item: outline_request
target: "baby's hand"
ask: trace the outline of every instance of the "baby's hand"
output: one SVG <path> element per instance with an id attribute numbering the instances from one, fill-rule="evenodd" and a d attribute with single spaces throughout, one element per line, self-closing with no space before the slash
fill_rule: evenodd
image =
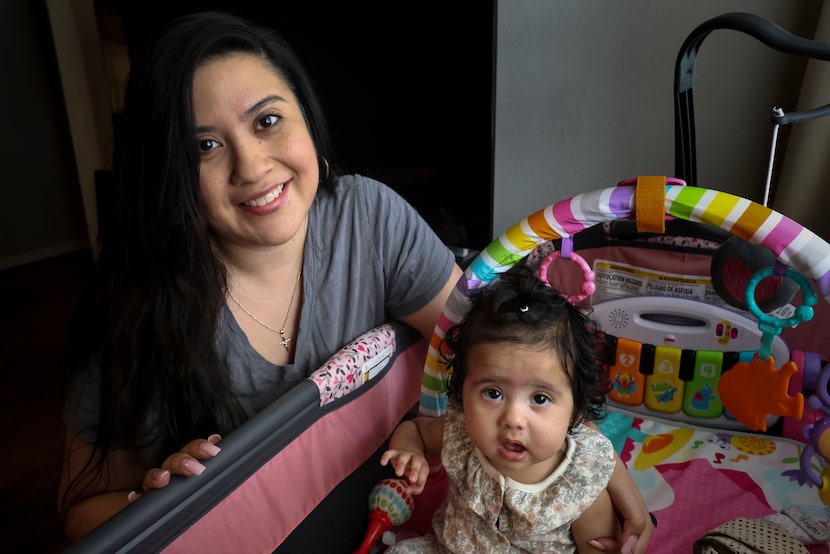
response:
<path id="1" fill-rule="evenodd" d="M 409 485 L 406 492 L 413 495 L 418 495 L 423 491 L 429 471 L 429 465 L 427 461 L 423 456 L 407 451 L 390 449 L 383 454 L 380 461 L 381 465 L 385 466 L 390 460 L 397 476 L 403 477 L 408 481 Z"/>

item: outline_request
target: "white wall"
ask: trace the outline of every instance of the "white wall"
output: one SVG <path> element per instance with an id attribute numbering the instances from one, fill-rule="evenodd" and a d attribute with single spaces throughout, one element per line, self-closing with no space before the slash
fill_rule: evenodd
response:
<path id="1" fill-rule="evenodd" d="M 698 0 L 691 2 L 656 0 L 499 0 L 498 9 L 493 233 L 497 236 L 524 217 L 552 203 L 582 192 L 614 186 L 619 180 L 640 175 L 674 175 L 674 134 L 673 89 L 675 61 L 682 42 L 699 23 L 723 13 L 737 11 L 751 12 L 767 18 L 795 34 L 812 36 L 822 0 Z M 722 190 L 762 202 L 772 130 L 770 119 L 773 105 L 794 111 L 804 62 L 771 49 L 749 36 L 734 31 L 718 30 L 708 36 L 699 51 L 694 91 L 697 129 L 698 186 Z"/>

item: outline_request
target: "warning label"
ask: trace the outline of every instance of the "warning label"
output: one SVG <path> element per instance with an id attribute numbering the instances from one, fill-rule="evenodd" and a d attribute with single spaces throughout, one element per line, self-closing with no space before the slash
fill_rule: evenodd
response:
<path id="1" fill-rule="evenodd" d="M 594 264 L 596 290 L 592 297 L 592 304 L 623 297 L 640 296 L 670 296 L 700 301 L 737 312 L 747 314 L 747 312 L 729 304 L 716 292 L 709 276 L 691 276 L 645 269 L 627 264 L 597 259 Z M 795 312 L 795 307 L 788 303 L 769 312 L 770 316 L 781 319 L 791 318 Z"/>
<path id="2" fill-rule="evenodd" d="M 649 270 L 621 263 L 595 259 L 594 267 L 596 290 L 592 298 L 593 303 L 624 297 L 649 295 L 654 296 L 670 296 L 696 300 L 725 307 L 730 307 L 716 292 L 712 286 L 711 279 L 705 276 L 693 276 Z"/>

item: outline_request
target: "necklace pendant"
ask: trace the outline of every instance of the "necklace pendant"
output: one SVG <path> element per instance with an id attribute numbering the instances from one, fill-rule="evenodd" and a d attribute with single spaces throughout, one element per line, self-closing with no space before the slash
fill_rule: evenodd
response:
<path id="1" fill-rule="evenodd" d="M 293 340 L 285 334 L 285 330 L 294 302 L 301 279 L 303 267 L 301 263 L 297 276 L 283 323 L 283 327 L 278 330 L 264 323 L 242 305 L 234 295 L 232 291 L 228 289 L 227 292 L 230 297 L 237 306 L 257 323 L 268 330 L 279 334 L 281 338 L 280 343 L 286 350 L 290 352 L 289 343 Z"/>
<path id="2" fill-rule="evenodd" d="M 291 338 L 286 336 L 284 329 L 279 330 L 279 334 L 281 338 L 280 344 L 287 350 L 289 350 L 289 343 L 290 343 L 292 339 Z"/>

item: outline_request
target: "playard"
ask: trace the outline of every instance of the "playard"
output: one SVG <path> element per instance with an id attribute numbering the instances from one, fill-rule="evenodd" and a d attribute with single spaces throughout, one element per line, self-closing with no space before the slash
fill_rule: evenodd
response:
<path id="1" fill-rule="evenodd" d="M 745 32 L 782 51 L 830 61 L 830 47 L 796 37 L 750 14 L 727 14 L 700 25 L 688 38 L 678 58 L 678 144 L 677 177 L 643 176 L 552 203 L 520 221 L 497 238 L 471 262 L 447 303 L 428 346 L 407 327 L 393 322 L 373 330 L 348 345 L 296 389 L 222 441 L 223 453 L 205 463 L 210 469 L 199 479 L 180 479 L 122 511 L 69 550 L 73 551 L 260 552 L 278 550 L 295 527 L 325 499 L 337 494 L 341 509 L 370 504 L 366 538 L 359 552 L 382 551 L 383 543 L 429 530 L 428 521 L 446 485 L 438 468 L 432 493 L 409 499 L 396 479 L 348 485 L 382 447 L 401 418 L 414 414 L 439 415 L 446 405 L 447 370 L 441 343 L 445 331 L 463 318 L 471 294 L 519 264 L 527 266 L 594 317 L 612 354 L 606 361 L 609 384 L 607 415 L 598 425 L 610 439 L 643 494 L 656 521 L 649 552 L 749 552 L 732 547 L 757 539 L 756 523 L 763 519 L 781 524 L 800 551 L 827 553 L 830 494 L 830 390 L 830 245 L 814 233 L 763 204 L 695 184 L 692 97 L 694 55 L 707 34 L 718 27 Z"/>

